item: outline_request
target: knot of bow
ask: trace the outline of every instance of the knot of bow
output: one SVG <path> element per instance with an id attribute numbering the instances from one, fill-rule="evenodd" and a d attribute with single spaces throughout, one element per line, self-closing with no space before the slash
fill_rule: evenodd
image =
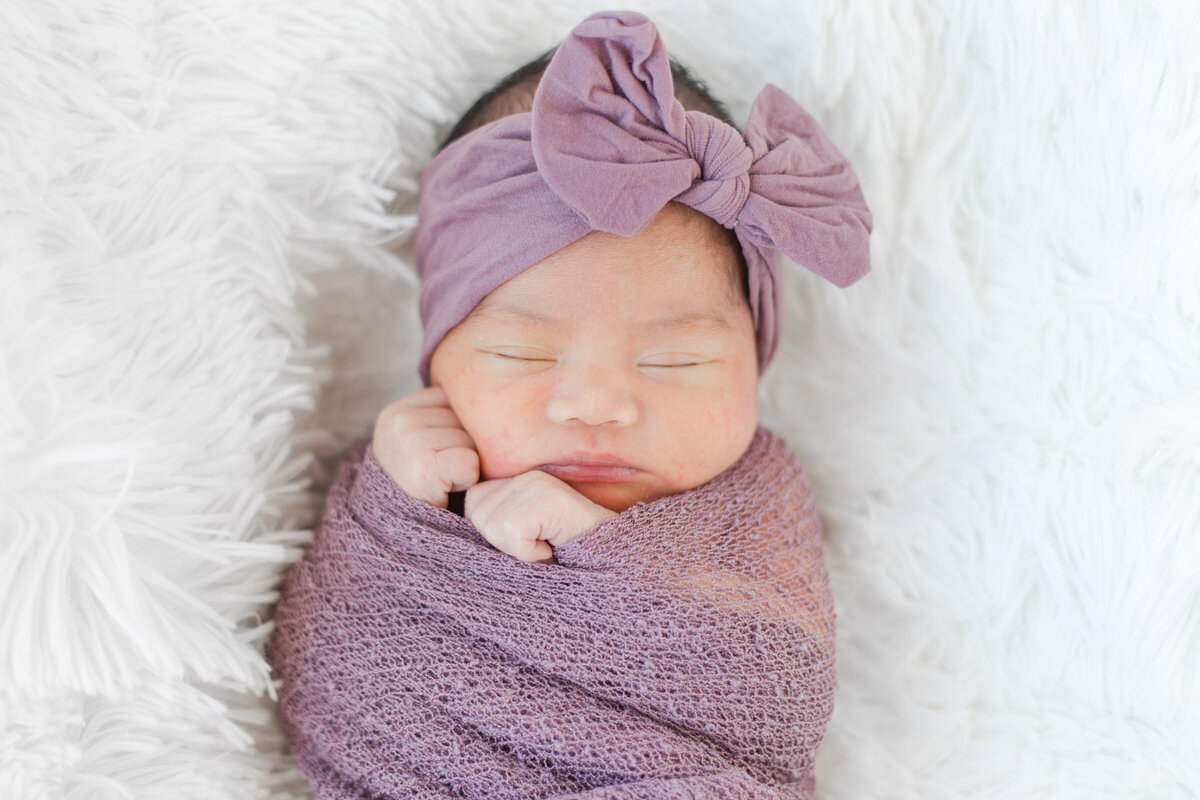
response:
<path id="1" fill-rule="evenodd" d="M 627 236 L 637 234 L 670 200 L 685 203 L 736 232 L 750 271 L 750 285 L 774 284 L 772 270 L 775 250 L 842 288 L 869 272 L 868 243 L 872 220 L 854 171 L 814 119 L 785 92 L 768 83 L 752 104 L 744 136 L 735 128 L 712 115 L 686 110 L 676 98 L 669 58 L 654 23 L 636 11 L 603 11 L 586 18 L 558 48 L 535 92 L 529 136 L 538 172 L 559 198 L 583 218 L 591 228 Z M 756 297 L 750 299 L 758 318 Z"/>

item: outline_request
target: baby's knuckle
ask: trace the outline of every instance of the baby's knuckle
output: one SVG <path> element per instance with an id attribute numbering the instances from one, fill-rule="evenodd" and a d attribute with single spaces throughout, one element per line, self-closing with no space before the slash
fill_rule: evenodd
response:
<path id="1" fill-rule="evenodd" d="M 414 486 L 416 495 L 422 499 L 432 502 L 440 499 L 446 494 L 445 479 L 428 463 L 421 460 L 413 461 L 409 470 L 410 482 Z"/>
<path id="2" fill-rule="evenodd" d="M 513 515 L 502 515 L 492 520 L 490 527 L 497 540 L 506 543 L 510 543 L 518 539 L 520 525 Z"/>
<path id="3" fill-rule="evenodd" d="M 413 422 L 411 415 L 401 410 L 391 410 L 385 409 L 378 417 L 376 423 L 376 435 L 381 435 L 393 441 L 402 441 L 412 432 Z"/>
<path id="4" fill-rule="evenodd" d="M 487 542 L 497 549 L 507 552 L 509 537 L 504 523 L 489 519 L 485 519 L 476 523 L 477 527 Z"/>
<path id="5" fill-rule="evenodd" d="M 468 448 L 455 448 L 454 455 L 457 460 L 455 465 L 457 469 L 454 475 L 458 482 L 468 482 L 474 484 L 478 482 L 480 475 L 480 460 L 477 452 Z"/>
<path id="6" fill-rule="evenodd" d="M 517 475 L 514 482 L 526 491 L 535 491 L 550 485 L 547 479 L 552 480 L 557 480 L 541 470 L 533 470 Z"/>
<path id="7" fill-rule="evenodd" d="M 405 444 L 406 448 L 416 453 L 427 454 L 432 454 L 436 452 L 432 441 L 432 435 L 428 428 L 414 427 L 405 431 Z"/>

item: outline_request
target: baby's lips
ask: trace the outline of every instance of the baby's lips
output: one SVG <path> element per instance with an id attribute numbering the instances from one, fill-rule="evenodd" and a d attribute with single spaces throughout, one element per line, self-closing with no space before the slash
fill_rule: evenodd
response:
<path id="1" fill-rule="evenodd" d="M 628 466 L 570 463 L 541 464 L 536 468 L 563 480 L 571 482 L 590 482 L 625 483 L 634 481 L 642 474 L 642 470 Z"/>

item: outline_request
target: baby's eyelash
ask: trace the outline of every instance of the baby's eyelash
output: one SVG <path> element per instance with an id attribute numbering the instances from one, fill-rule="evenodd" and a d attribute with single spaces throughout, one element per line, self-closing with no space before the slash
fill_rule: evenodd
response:
<path id="1" fill-rule="evenodd" d="M 532 362 L 545 361 L 550 361 L 553 359 L 541 359 L 522 357 L 499 353 L 489 353 L 492 355 L 502 358 L 511 360 Z"/>
<path id="2" fill-rule="evenodd" d="M 489 354 L 499 358 L 523 362 L 546 362 L 553 361 L 553 359 L 544 359 L 523 357 L 493 352 Z M 678 364 L 643 364 L 644 367 L 671 369 L 698 366 L 706 362 L 689 362 Z"/>

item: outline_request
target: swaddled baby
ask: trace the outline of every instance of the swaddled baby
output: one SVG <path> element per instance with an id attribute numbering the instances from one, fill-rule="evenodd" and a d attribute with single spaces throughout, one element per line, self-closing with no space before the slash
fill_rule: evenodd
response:
<path id="1" fill-rule="evenodd" d="M 570 32 L 540 76 L 533 67 L 479 128 L 464 124 L 422 172 L 416 247 L 425 337 L 418 369 L 425 387 L 391 404 L 343 460 L 310 548 L 286 576 L 268 656 L 281 684 L 280 707 L 291 750 L 320 797 L 813 798 L 815 759 L 836 689 L 833 611 L 812 490 L 787 443 L 757 423 L 757 382 L 779 343 L 780 252 L 842 287 L 866 273 L 870 218 L 852 170 L 810 115 L 770 84 L 755 101 L 743 136 L 694 83 L 676 99 L 675 74 L 653 23 L 634 11 L 594 13 Z"/>
<path id="2" fill-rule="evenodd" d="M 600 22 L 654 28 L 642 15 L 604 11 L 576 29 L 563 56 L 592 49 L 599 59 L 559 64 L 548 92 L 534 94 L 547 56 L 512 75 L 462 119 L 438 158 L 450 162 L 423 175 L 418 248 L 426 338 L 420 370 L 426 386 L 383 409 L 372 438 L 374 454 L 399 486 L 414 497 L 466 516 L 496 548 L 521 560 L 553 562 L 553 549 L 628 507 L 698 486 L 724 471 L 745 452 L 757 428 L 756 381 L 776 347 L 781 290 L 772 231 L 755 230 L 739 242 L 735 206 L 746 203 L 752 191 L 750 152 L 718 103 L 676 63 L 670 68 L 658 37 L 604 42 Z M 777 130 L 753 130 L 767 169 L 804 168 L 784 201 L 798 201 L 812 217 L 802 226 L 782 212 L 773 221 L 812 269 L 845 286 L 866 272 L 869 217 L 851 168 L 797 106 L 776 115 Z M 537 191 L 525 207 L 512 208 L 499 185 L 512 180 L 508 166 L 487 166 L 508 154 L 483 144 L 470 153 L 471 126 L 536 109 L 546 122 L 539 168 L 545 181 L 569 184 L 559 196 Z M 640 113 L 644 122 L 621 133 L 631 139 L 650 133 L 660 148 L 636 148 L 587 176 L 598 158 L 580 132 L 586 130 L 606 152 L 619 146 L 612 121 Z M 560 231 L 533 231 L 549 202 L 592 219 Z M 598 62 L 607 67 L 611 96 L 592 106 L 582 94 Z M 805 146 L 789 153 L 767 153 L 770 135 L 789 134 Z M 479 237 L 471 247 L 441 247 L 439 237 Z M 662 120 L 685 134 L 675 143 L 655 125 Z M 476 216 L 494 214 L 499 224 L 472 231 Z M 562 203 L 572 191 L 591 206 L 581 209 Z M 670 176 L 660 168 L 670 151 L 679 151 Z M 639 63 L 651 76 L 645 85 L 635 78 Z M 492 139 L 506 145 L 511 133 L 493 133 Z M 496 288 L 463 292 L 471 282 Z M 637 194 L 653 183 L 647 204 Z"/>

